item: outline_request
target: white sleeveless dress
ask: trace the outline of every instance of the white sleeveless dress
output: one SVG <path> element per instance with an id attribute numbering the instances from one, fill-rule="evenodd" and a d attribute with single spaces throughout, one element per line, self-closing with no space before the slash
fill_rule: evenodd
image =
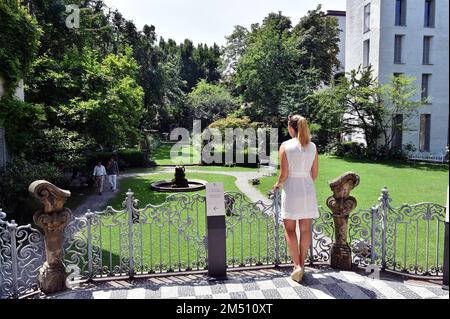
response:
<path id="1" fill-rule="evenodd" d="M 281 215 L 282 219 L 294 220 L 311 219 L 315 219 L 319 218 L 319 213 L 316 194 L 315 185 L 311 175 L 311 170 L 316 154 L 317 149 L 315 144 L 311 142 L 306 147 L 302 147 L 297 138 L 294 138 L 283 143 L 289 165 L 289 175 L 283 187 L 281 197 L 282 202 L 281 207 Z"/>

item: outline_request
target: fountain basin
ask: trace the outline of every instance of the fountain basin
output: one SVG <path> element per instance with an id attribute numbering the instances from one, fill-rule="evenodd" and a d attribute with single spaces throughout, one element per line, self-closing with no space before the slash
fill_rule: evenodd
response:
<path id="1" fill-rule="evenodd" d="M 155 191 L 162 192 L 180 193 L 183 192 L 194 192 L 202 190 L 206 188 L 206 186 L 207 182 L 202 180 L 188 180 L 188 187 L 173 187 L 173 182 L 172 181 L 164 180 L 166 181 L 161 181 L 155 182 L 151 184 L 151 189 Z"/>

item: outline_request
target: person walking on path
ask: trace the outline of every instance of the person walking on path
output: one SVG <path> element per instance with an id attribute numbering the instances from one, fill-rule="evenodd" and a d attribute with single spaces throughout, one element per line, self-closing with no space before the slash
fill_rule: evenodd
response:
<path id="1" fill-rule="evenodd" d="M 318 174 L 318 153 L 316 145 L 312 142 L 307 120 L 299 115 L 295 115 L 288 118 L 288 127 L 289 133 L 292 139 L 282 143 L 279 153 L 280 159 L 280 175 L 278 181 L 274 186 L 274 192 L 282 188 L 281 201 L 281 216 L 284 220 L 286 240 L 289 248 L 290 254 L 294 263 L 294 269 L 291 277 L 294 281 L 301 282 L 303 278 L 305 261 L 312 239 L 311 228 L 312 220 L 319 217 L 319 212 L 314 182 L 317 178 Z M 300 247 L 298 242 L 296 229 L 298 220 L 300 231 Z"/>
<path id="2" fill-rule="evenodd" d="M 103 166 L 101 162 L 98 162 L 94 169 L 93 175 L 95 179 L 97 188 L 99 189 L 99 195 L 102 195 L 103 191 L 104 181 L 106 174 L 106 170 L 104 166 Z"/>
<path id="3" fill-rule="evenodd" d="M 117 161 L 113 158 L 112 157 L 108 164 L 107 171 L 108 175 L 108 179 L 111 186 L 111 190 L 114 192 L 116 191 L 117 187 L 117 178 L 119 175 L 119 169 Z"/>

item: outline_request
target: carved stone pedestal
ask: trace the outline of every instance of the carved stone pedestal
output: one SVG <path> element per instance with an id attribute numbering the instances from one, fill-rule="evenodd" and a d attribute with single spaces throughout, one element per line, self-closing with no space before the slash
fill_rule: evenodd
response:
<path id="1" fill-rule="evenodd" d="M 50 294 L 62 291 L 68 288 L 66 282 L 67 276 L 64 265 L 54 266 L 50 266 L 46 261 L 39 271 L 39 276 L 38 280 L 41 291 L 45 293 Z"/>
<path id="2" fill-rule="evenodd" d="M 62 291 L 67 289 L 66 281 L 67 276 L 63 262 L 63 246 L 62 248 L 64 230 L 71 218 L 71 213 L 69 209 L 63 207 L 66 200 L 71 195 L 69 191 L 65 191 L 46 181 L 36 181 L 30 185 L 29 190 L 36 198 L 40 200 L 43 205 L 43 211 L 36 212 L 33 217 L 36 224 L 43 232 L 44 236 L 47 260 L 41 268 L 39 272 L 39 276 L 38 280 L 41 291 L 48 294 Z"/>
<path id="3" fill-rule="evenodd" d="M 331 255 L 331 266 L 334 268 L 344 270 L 352 270 L 352 254 L 351 249 L 347 241 L 348 227 L 348 220 L 351 212 L 357 205 L 357 201 L 354 197 L 350 196 L 350 192 L 357 186 L 359 185 L 360 177 L 355 173 L 351 172 L 347 172 L 330 183 L 330 187 L 333 192 L 333 195 L 327 199 L 327 206 L 332 210 L 335 227 L 335 241 L 332 248 Z"/>
<path id="4" fill-rule="evenodd" d="M 336 269 L 347 270 L 351 270 L 352 268 L 352 254 L 351 249 L 349 245 L 340 245 L 334 244 L 331 251 L 331 267 Z"/>

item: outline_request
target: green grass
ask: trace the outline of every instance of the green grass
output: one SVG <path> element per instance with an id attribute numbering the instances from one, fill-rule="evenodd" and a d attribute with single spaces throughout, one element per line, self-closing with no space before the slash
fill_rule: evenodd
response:
<path id="1" fill-rule="evenodd" d="M 183 147 L 177 157 L 172 160 L 170 155 L 172 147 L 176 144 L 172 143 L 164 143 L 159 146 L 151 156 L 152 160 L 158 165 L 176 165 L 189 164 L 193 164 L 193 146 L 187 146 Z"/>
<path id="2" fill-rule="evenodd" d="M 149 190 L 151 183 L 163 180 L 171 180 L 174 174 L 162 173 L 160 174 L 155 174 L 148 176 L 125 178 L 121 180 L 117 196 L 108 203 L 109 206 L 113 206 L 115 208 L 120 208 L 122 203 L 126 196 L 128 189 L 132 190 L 134 194 L 134 197 L 139 199 L 140 203 L 145 204 L 150 203 L 154 205 L 162 204 L 167 196 L 171 195 L 171 193 L 160 193 Z M 215 182 L 219 181 L 224 183 L 225 191 L 239 191 L 235 185 L 235 178 L 230 176 L 211 174 L 204 175 L 197 173 L 187 173 L 186 178 L 190 180 L 193 179 L 203 180 L 211 182 L 215 181 Z M 205 194 L 205 189 L 196 193 L 203 195 Z"/>
<path id="3" fill-rule="evenodd" d="M 151 158 L 156 164 L 161 166 L 168 165 L 191 165 L 200 164 L 200 160 L 194 161 L 194 147 L 191 145 L 184 146 L 179 152 L 177 156 L 172 159 L 171 156 L 171 150 L 175 143 L 164 143 L 159 146 L 151 156 Z M 238 166 L 230 169 L 240 171 L 249 171 L 255 168 L 242 167 Z M 203 170 L 220 170 L 215 168 L 224 166 L 212 166 L 212 168 L 207 168 L 210 166 L 197 166 Z M 218 152 L 223 153 L 223 146 L 218 146 L 215 151 Z M 253 151 L 257 154 L 257 149 Z"/>
<path id="4" fill-rule="evenodd" d="M 448 181 L 448 166 L 439 165 L 423 164 L 381 163 L 363 161 L 351 160 L 328 156 L 320 156 L 319 163 L 319 174 L 316 184 L 316 188 L 319 205 L 326 206 L 326 199 L 333 194 L 327 183 L 335 178 L 348 171 L 354 171 L 360 176 L 361 180 L 360 184 L 356 189 L 352 191 L 352 195 L 358 199 L 358 208 L 367 209 L 377 203 L 383 187 L 387 186 L 393 199 L 392 205 L 399 206 L 404 203 L 414 204 L 422 202 L 433 202 L 445 206 Z M 256 187 L 264 194 L 268 192 L 276 182 L 279 176 L 274 176 L 261 179 L 261 184 Z"/>

